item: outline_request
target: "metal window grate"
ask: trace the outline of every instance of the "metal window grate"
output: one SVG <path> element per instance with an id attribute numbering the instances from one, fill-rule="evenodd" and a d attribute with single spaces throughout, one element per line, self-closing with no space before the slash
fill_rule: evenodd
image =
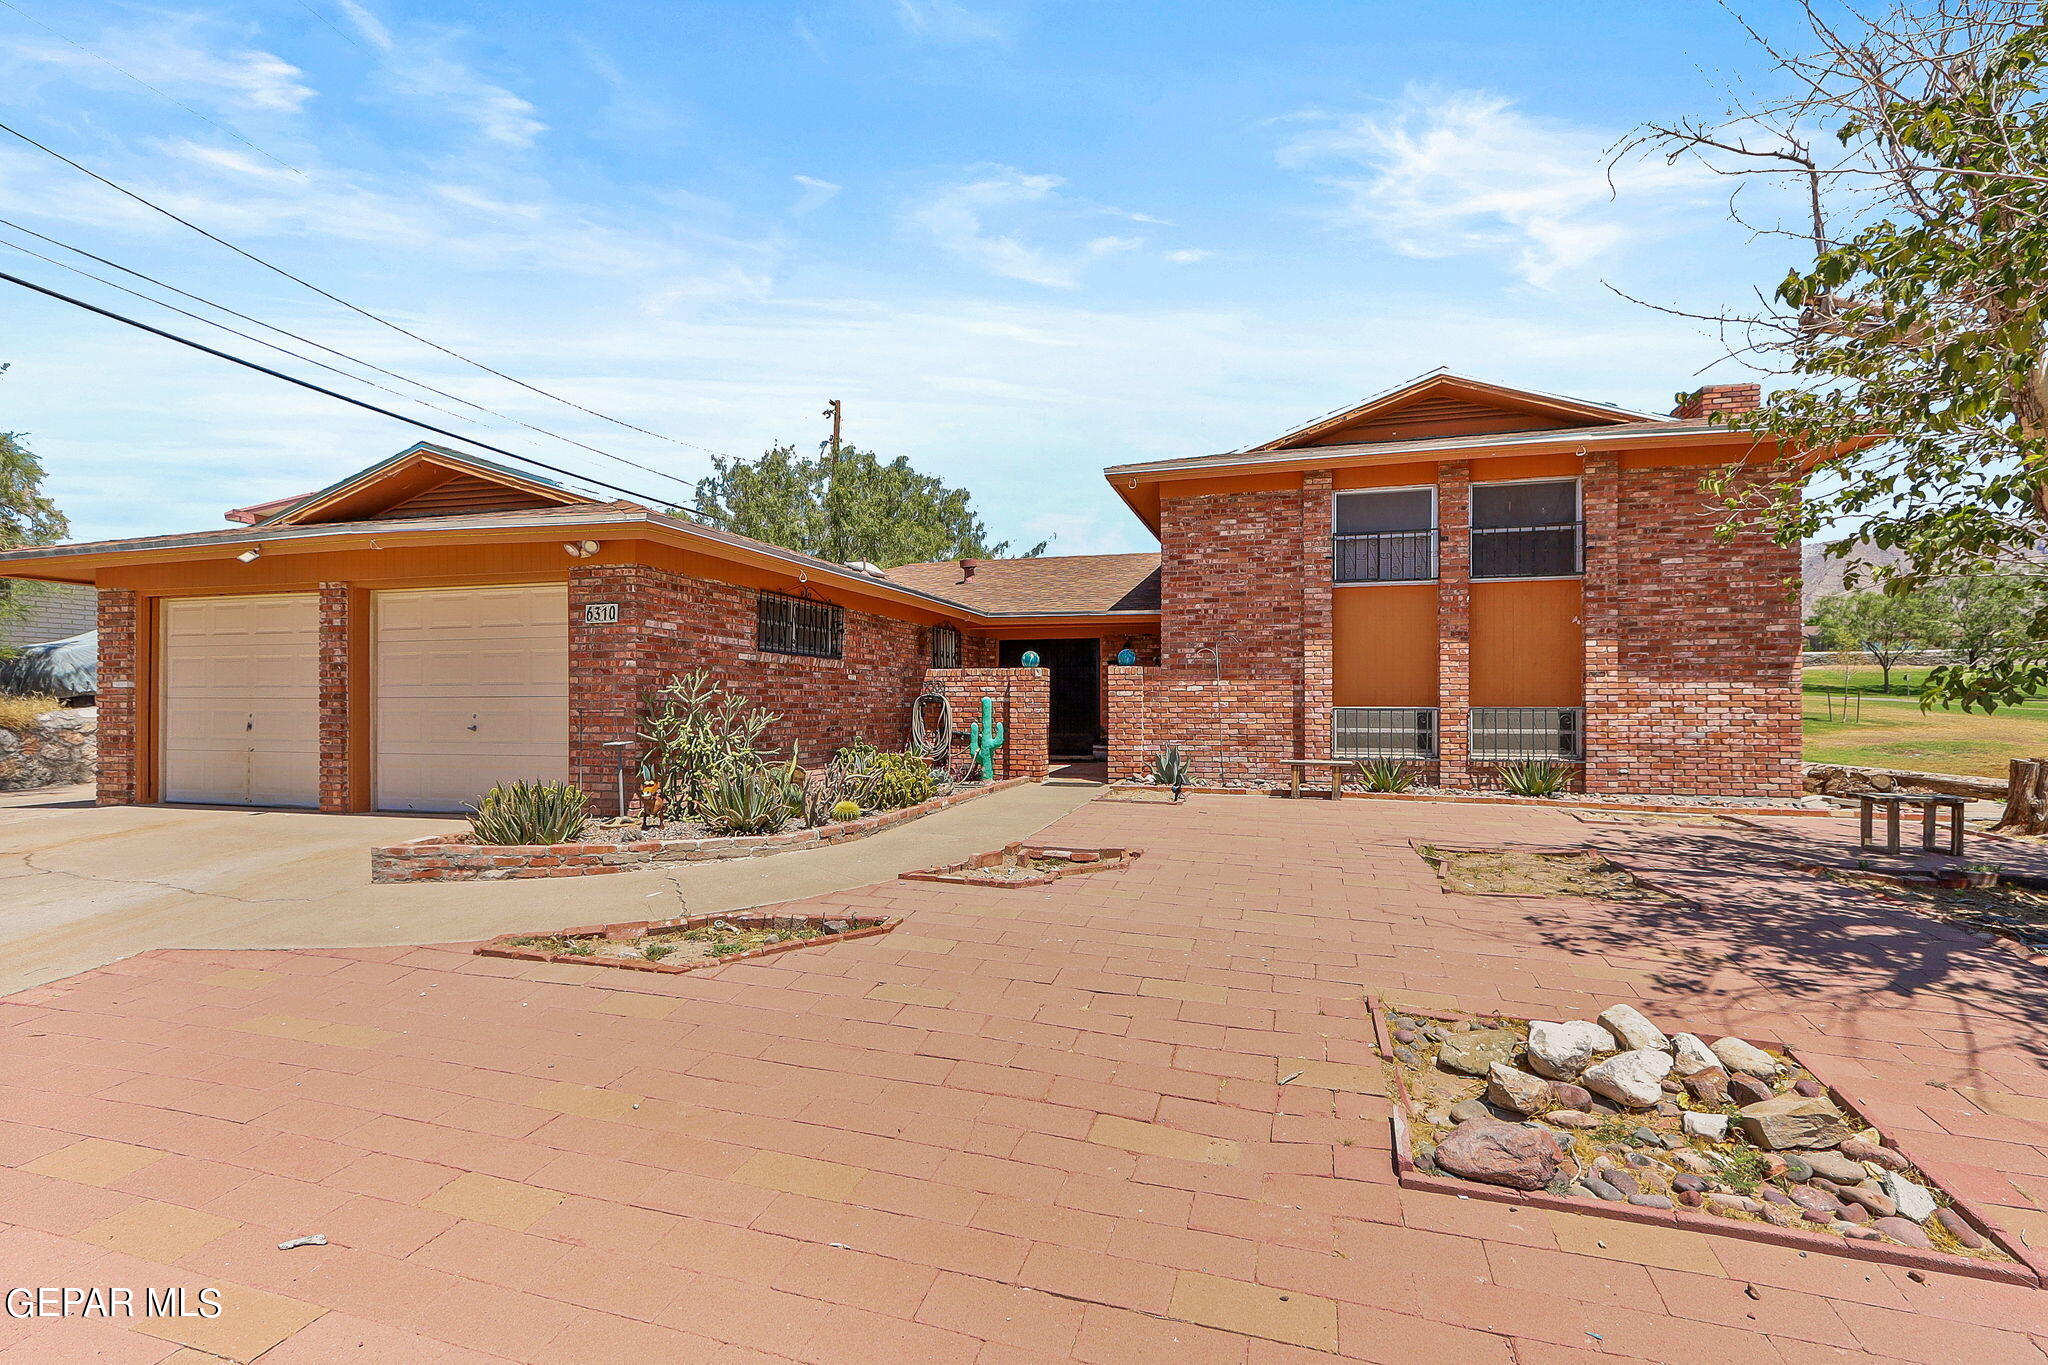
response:
<path id="1" fill-rule="evenodd" d="M 1332 757 L 1345 760 L 1387 758 L 1431 761 L 1437 757 L 1437 711 L 1433 708 L 1340 707 L 1333 709 Z"/>
<path id="2" fill-rule="evenodd" d="M 1437 575 L 1436 553 L 1437 533 L 1431 530 L 1336 534 L 1333 538 L 1333 578 L 1338 583 L 1430 581 Z"/>
<path id="3" fill-rule="evenodd" d="M 1583 572 L 1583 525 L 1582 521 L 1515 527 L 1472 527 L 1471 532 L 1471 577 L 1475 579 L 1559 577 L 1579 575 Z"/>
<path id="4" fill-rule="evenodd" d="M 941 625 L 933 628 L 931 639 L 930 666 L 939 669 L 958 669 L 961 665 L 961 635 L 957 628 Z"/>
<path id="5" fill-rule="evenodd" d="M 757 595 L 757 646 L 761 651 L 815 657 L 838 658 L 843 656 L 843 611 L 838 605 L 817 599 L 763 591 Z"/>
<path id="6" fill-rule="evenodd" d="M 1473 760 L 1515 761 L 1540 759 L 1579 761 L 1583 752 L 1583 708 L 1509 707 L 1473 707 L 1470 720 L 1470 754 Z"/>

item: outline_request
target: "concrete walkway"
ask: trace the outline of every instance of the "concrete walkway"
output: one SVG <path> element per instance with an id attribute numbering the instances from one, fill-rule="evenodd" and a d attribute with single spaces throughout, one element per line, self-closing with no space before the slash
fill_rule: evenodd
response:
<path id="1" fill-rule="evenodd" d="M 95 808 L 85 787 L 0 798 L 0 993 L 59 978 L 150 949 L 167 947 L 278 948 L 435 943 L 596 921 L 718 911 L 840 891 L 895 877 L 901 871 L 959 859 L 1027 836 L 1087 801 L 1098 788 L 1085 783 L 1052 783 L 1003 791 L 851 844 L 761 858 L 670 867 L 599 877 L 501 882 L 379 886 L 369 883 L 368 848 L 449 828 L 451 817 L 325 815 L 299 811 L 157 806 Z"/>

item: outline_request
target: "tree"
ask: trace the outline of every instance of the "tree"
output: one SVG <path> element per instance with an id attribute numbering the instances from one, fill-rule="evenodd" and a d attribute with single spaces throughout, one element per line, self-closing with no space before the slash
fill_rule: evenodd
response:
<path id="1" fill-rule="evenodd" d="M 1890 693 L 1890 672 L 1905 654 L 1924 649 L 1939 641 L 1944 633 L 1942 617 L 1934 597 L 1918 593 L 1854 592 L 1821 598 L 1808 622 L 1815 628 L 1821 648 L 1842 651 L 1859 650 L 1868 654 L 1881 670 L 1881 690 Z"/>
<path id="2" fill-rule="evenodd" d="M 714 458 L 714 474 L 697 482 L 697 504 L 725 529 L 836 562 L 867 561 L 886 567 L 944 559 L 1004 557 L 1010 542 L 989 543 L 984 525 L 970 505 L 970 495 L 913 469 L 903 456 L 884 463 L 875 453 L 842 446 L 835 461 L 797 455 L 793 446 L 780 445 L 753 462 Z M 1019 557 L 1040 556 L 1047 546 L 1043 541 Z"/>
<path id="3" fill-rule="evenodd" d="M 68 520 L 50 499 L 40 491 L 45 470 L 23 441 L 21 433 L 0 432 L 0 550 L 60 540 L 69 530 Z M 32 586 L 21 581 L 0 578 L 0 622 L 20 615 Z"/>
<path id="4" fill-rule="evenodd" d="M 1696 159 L 1739 184 L 1729 210 L 1739 224 L 1795 242 L 1798 259 L 1759 310 L 1698 314 L 1719 323 L 1734 355 L 1794 383 L 1730 424 L 1777 439 L 1782 448 L 1831 456 L 1811 481 L 1802 468 L 1748 469 L 1709 480 L 1731 502 L 1730 522 L 1764 522 L 1787 544 L 1851 524 L 1859 534 L 1829 548 L 1844 558 L 1866 543 L 1898 554 L 1867 577 L 1896 592 L 1993 574 L 2040 580 L 2048 531 L 2048 27 L 2040 0 L 1928 0 L 1863 11 L 1798 0 L 1807 31 L 1794 52 L 1750 30 L 1767 59 L 1766 93 L 1716 119 L 1650 124 L 1624 153 Z M 1922 703 L 1993 709 L 2022 701 L 2048 683 L 2048 643 L 2033 629 L 1931 671 Z M 1781 217 L 1752 221 L 1750 187 L 1760 180 L 1793 192 Z"/>
<path id="5" fill-rule="evenodd" d="M 2023 648 L 2027 639 L 2043 632 L 2042 614 L 2048 605 L 2039 586 L 2024 579 L 2002 575 L 1981 575 L 1944 584 L 1938 591 L 1948 629 L 1943 643 L 1964 667 L 1979 670 L 1995 659 L 2009 656 Z"/>

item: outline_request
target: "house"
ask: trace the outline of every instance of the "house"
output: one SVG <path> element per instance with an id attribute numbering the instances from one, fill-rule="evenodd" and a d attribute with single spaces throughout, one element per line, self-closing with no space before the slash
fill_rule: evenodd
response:
<path id="1" fill-rule="evenodd" d="M 69 638 L 95 630 L 97 613 L 93 590 L 88 587 L 66 584 L 17 583 L 0 579 L 0 601 L 15 593 L 20 597 L 11 610 L 0 613 L 0 652 Z"/>
<path id="2" fill-rule="evenodd" d="M 499 779 L 574 779 L 610 809 L 645 693 L 696 666 L 782 714 L 772 740 L 815 758 L 856 737 L 900 743 L 915 699 L 933 691 L 952 697 L 959 729 L 979 697 L 994 697 L 1010 728 L 1002 772 L 1042 777 L 1052 760 L 1106 749 L 1112 776 L 1141 773 L 1160 744 L 1180 743 L 1203 779 L 1267 784 L 1295 757 L 1395 757 L 1426 765 L 1448 786 L 1484 782 L 1502 760 L 1536 755 L 1580 762 L 1590 790 L 1797 793 L 1799 782 L 1797 555 L 1752 532 L 1717 540 L 1720 509 L 1698 486 L 1713 467 L 1767 457 L 1754 437 L 1708 420 L 1756 404 L 1755 386 L 1716 385 L 1664 418 L 1436 373 L 1247 451 L 1109 468 L 1110 484 L 1159 540 L 1159 553 L 875 566 L 831 563 L 632 502 L 599 500 L 512 468 L 422 443 L 314 494 L 236 510 L 230 530 L 42 547 L 0 555 L 0 572 L 100 590 L 102 802 L 196 801 L 364 810 L 457 810 Z"/>

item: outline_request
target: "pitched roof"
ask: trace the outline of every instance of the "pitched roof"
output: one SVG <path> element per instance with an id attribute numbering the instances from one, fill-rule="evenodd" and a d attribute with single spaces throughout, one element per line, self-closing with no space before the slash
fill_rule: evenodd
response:
<path id="1" fill-rule="evenodd" d="M 1250 450 L 1259 451 L 1449 435 L 1538 430 L 1656 420 L 1655 415 L 1630 411 L 1611 405 L 1477 380 L 1440 369 L 1393 387 L 1354 406 L 1331 413 Z"/>
<path id="2" fill-rule="evenodd" d="M 544 508 L 565 505 L 595 505 L 601 501 L 541 478 L 477 456 L 422 441 L 388 459 L 350 475 L 325 489 L 294 499 L 231 512 L 228 519 L 241 522 L 248 513 L 261 513 L 257 524 L 278 525 L 357 521 L 380 518 Z"/>
<path id="3" fill-rule="evenodd" d="M 918 591 L 945 597 L 985 614 L 1075 615 L 1114 612 L 1156 613 L 1160 607 L 1158 553 L 1142 553 L 975 560 L 972 576 L 964 573 L 961 561 L 949 560 L 900 566 L 885 571 L 889 580 Z"/>

